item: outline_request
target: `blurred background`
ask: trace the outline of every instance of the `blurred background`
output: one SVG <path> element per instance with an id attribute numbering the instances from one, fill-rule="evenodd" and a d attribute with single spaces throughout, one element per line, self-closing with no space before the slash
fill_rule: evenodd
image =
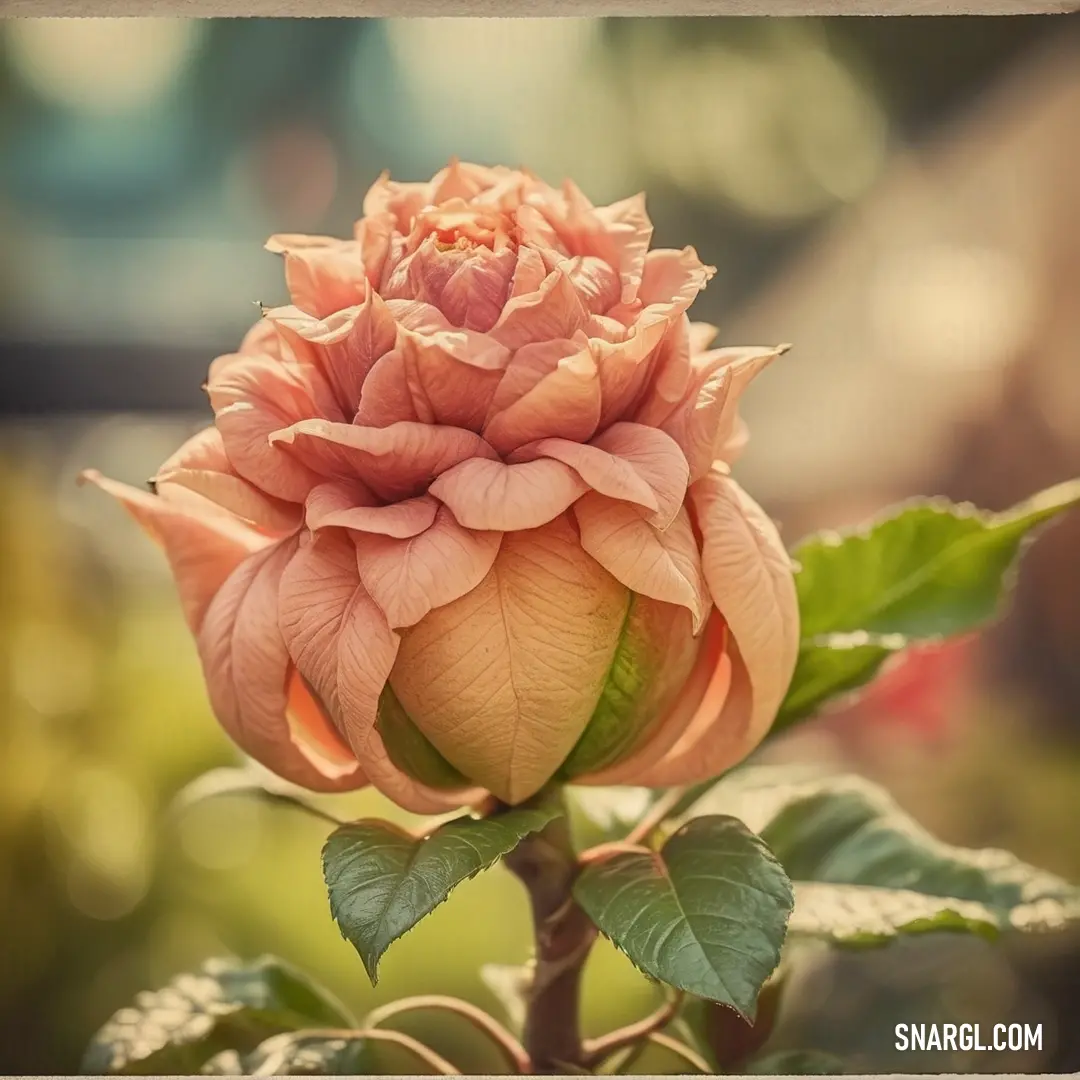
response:
<path id="1" fill-rule="evenodd" d="M 693 245 L 719 272 L 693 310 L 730 344 L 794 341 L 796 348 L 757 383 L 744 408 L 754 436 L 739 475 L 794 540 L 813 528 L 849 524 L 907 495 L 939 493 L 998 510 L 1080 468 L 1080 20 L 1048 18 L 505 20 L 7 20 L 0 36 L 0 1073 L 72 1073 L 92 1031 L 135 994 L 214 954 L 274 952 L 314 972 L 358 1011 L 409 992 L 452 992 L 499 1011 L 480 964 L 520 964 L 527 955 L 525 899 L 500 870 L 470 883 L 391 951 L 377 992 L 329 920 L 317 857 L 324 832 L 317 822 L 239 799 L 219 799 L 166 819 L 175 791 L 233 754 L 208 712 L 194 654 L 160 556 L 110 500 L 73 485 L 85 465 L 138 484 L 209 414 L 199 387 L 212 356 L 232 350 L 261 302 L 283 301 L 279 262 L 260 247 L 271 232 L 348 233 L 367 187 L 385 167 L 400 179 L 426 179 L 451 157 L 529 166 L 554 184 L 570 174 L 597 204 L 646 189 L 660 246 Z M 1007 846 L 1029 861 L 1080 881 L 1080 513 L 1045 534 L 1028 556 L 1009 618 L 980 640 L 916 659 L 860 704 L 782 740 L 773 757 L 831 760 L 886 782 L 917 819 L 955 844 Z M 773 1044 L 836 1050 L 864 1071 L 1080 1071 L 1080 941 L 1056 939 L 1002 946 L 939 937 L 834 963 L 812 957 L 782 1015 Z M 900 1020 L 1043 1022 L 1044 1050 L 1023 1055 L 895 1054 L 891 1027 Z M 587 1030 L 593 1035 L 651 1010 L 654 991 L 612 950 L 600 946 L 587 974 Z M 472 1072 L 499 1068 L 456 1027 L 417 1017 L 407 1027 Z M 374 797 L 358 797 L 355 813 L 386 812 Z M 672 1069 L 657 1053 L 638 1068 Z"/>

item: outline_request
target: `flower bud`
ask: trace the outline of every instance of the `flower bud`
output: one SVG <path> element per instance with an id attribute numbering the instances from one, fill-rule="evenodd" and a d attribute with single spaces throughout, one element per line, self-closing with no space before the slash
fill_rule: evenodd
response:
<path id="1" fill-rule="evenodd" d="M 595 208 L 572 182 L 554 190 L 526 172 L 453 163 L 428 183 L 402 184 L 383 177 L 369 191 L 352 239 L 277 235 L 267 246 L 282 256 L 291 304 L 267 310 L 236 352 L 213 361 L 206 384 L 215 421 L 161 466 L 150 494 L 86 473 L 123 502 L 166 551 L 199 652 L 214 713 L 241 749 L 287 779 L 322 792 L 372 785 L 410 811 L 439 812 L 490 793 L 509 804 L 524 801 L 550 781 L 663 786 L 708 778 L 742 760 L 769 730 L 790 679 L 798 649 L 798 614 L 791 566 L 772 522 L 731 477 L 729 467 L 747 440 L 736 408 L 746 387 L 782 348 L 709 348 L 715 329 L 688 321 L 687 310 L 712 273 L 692 250 L 649 250 L 652 229 L 641 196 Z"/>

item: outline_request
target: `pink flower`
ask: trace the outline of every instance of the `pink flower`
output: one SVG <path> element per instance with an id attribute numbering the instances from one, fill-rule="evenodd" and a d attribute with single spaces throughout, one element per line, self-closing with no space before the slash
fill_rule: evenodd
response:
<path id="1" fill-rule="evenodd" d="M 641 196 L 595 208 L 572 182 L 555 191 L 526 172 L 453 163 L 428 183 L 375 182 L 351 240 L 277 235 L 267 246 L 282 255 L 292 305 L 267 310 L 234 354 L 215 359 L 206 384 L 216 421 L 163 464 L 151 494 L 87 473 L 123 503 L 166 550 L 200 654 L 214 712 L 241 749 L 287 779 L 318 791 L 374 786 L 405 808 L 429 813 L 468 803 L 487 791 L 513 804 L 552 780 L 661 786 L 707 778 L 743 759 L 768 731 L 792 673 L 798 644 L 797 608 L 791 566 L 772 523 L 728 473 L 746 438 L 736 407 L 746 386 L 782 349 L 707 349 L 716 329 L 689 321 L 685 313 L 712 273 L 692 250 L 649 250 L 652 229 Z"/>

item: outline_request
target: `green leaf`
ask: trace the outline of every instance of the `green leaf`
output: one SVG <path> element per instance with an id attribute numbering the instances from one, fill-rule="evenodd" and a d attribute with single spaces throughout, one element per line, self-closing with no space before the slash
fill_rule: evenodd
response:
<path id="1" fill-rule="evenodd" d="M 797 881 L 795 885 L 795 910 L 789 925 L 789 933 L 793 936 L 817 938 L 848 947 L 880 946 L 889 943 L 898 936 L 942 931 L 971 933 L 993 940 L 1004 927 L 1002 916 L 986 906 L 975 902 L 931 896 L 908 890 L 857 885 L 837 885 Z"/>
<path id="2" fill-rule="evenodd" d="M 872 635 L 861 633 L 822 635 L 800 645 L 796 666 L 789 688 L 770 733 L 775 735 L 797 722 L 811 716 L 830 700 L 855 691 L 873 679 L 887 660 L 908 646 L 909 640 L 902 635 Z"/>
<path id="3" fill-rule="evenodd" d="M 401 704 L 388 683 L 379 698 L 377 726 L 390 759 L 398 768 L 427 785 L 439 789 L 467 788 L 470 782 L 445 759 L 420 730 Z"/>
<path id="4" fill-rule="evenodd" d="M 119 1010 L 97 1034 L 84 1055 L 82 1072 L 94 1074 L 116 1073 L 150 1075 L 195 1073 L 209 1059 L 227 1048 L 246 1052 L 271 1035 L 308 1026 L 349 1027 L 355 1023 L 342 1005 L 300 973 L 276 958 L 264 957 L 248 965 L 221 959 L 208 961 L 198 973 L 180 975 L 164 988 L 139 994 L 133 1006 Z"/>
<path id="5" fill-rule="evenodd" d="M 317 1031 L 299 1031 L 284 1033 L 267 1039 L 251 1052 L 242 1056 L 233 1051 L 227 1051 L 210 1060 L 201 1071 L 204 1075 L 289 1076 L 300 1075 L 366 1075 L 372 1073 L 367 1041 L 358 1035 Z"/>
<path id="6" fill-rule="evenodd" d="M 809 715 L 831 697 L 849 692 L 870 680 L 890 655 L 912 643 L 972 632 L 992 620 L 999 611 L 1022 547 L 1036 528 L 1080 502 L 1080 479 L 1052 487 L 1004 514 L 990 514 L 940 499 L 910 502 L 852 533 L 821 533 L 800 543 L 794 551 L 802 641 L 796 669 L 774 733 Z"/>
<path id="7" fill-rule="evenodd" d="M 1003 581 L 1013 565 L 1022 543 L 1032 529 L 1080 502 L 1080 479 L 1053 487 L 1003 514 L 990 514 L 942 500 L 911 503 L 865 529 L 843 535 L 823 534 L 801 543 L 793 553 L 800 566 L 797 581 L 803 638 L 811 638 L 821 634 L 864 632 L 924 638 L 960 634 L 993 618 L 998 609 Z"/>
<path id="8" fill-rule="evenodd" d="M 811 1050 L 785 1050 L 767 1054 L 748 1062 L 739 1071 L 749 1075 L 770 1075 L 777 1076 L 800 1075 L 841 1075 L 845 1071 L 843 1062 L 836 1056 L 821 1051 Z"/>
<path id="9" fill-rule="evenodd" d="M 1080 919 L 1080 889 L 1059 877 L 1026 864 L 1010 853 L 995 849 L 976 850 L 950 845 L 938 840 L 903 812 L 883 789 L 857 776 L 793 775 L 783 767 L 746 768 L 722 780 L 690 810 L 691 814 L 734 813 L 760 834 L 796 884 L 796 905 L 790 931 L 851 944 L 879 944 L 898 934 L 957 929 L 991 936 L 1009 928 L 1027 931 L 1054 930 Z"/>
<path id="10" fill-rule="evenodd" d="M 777 966 L 792 902 L 791 883 L 762 841 L 732 817 L 696 817 L 672 835 L 659 852 L 622 849 L 586 865 L 574 885 L 574 897 L 601 931 L 647 975 L 696 995 L 728 1005 L 751 1022 L 761 986 Z"/>
<path id="11" fill-rule="evenodd" d="M 657 643 L 649 633 L 649 614 L 642 614 L 642 607 L 632 593 L 613 659 L 593 713 L 578 741 L 560 768 L 560 775 L 566 779 L 601 770 L 629 752 L 656 718 L 658 711 L 648 689 L 657 682 L 654 655 Z"/>
<path id="12" fill-rule="evenodd" d="M 1080 901 L 1080 890 L 1060 877 L 1026 864 L 1009 852 L 995 849 L 969 849 L 940 842 L 905 813 L 884 789 L 858 776 L 822 776 L 779 785 L 775 770 L 764 767 L 737 774 L 722 782 L 697 805 L 697 813 L 735 813 L 761 835 L 793 880 L 868 885 L 909 890 L 935 896 L 971 900 L 1005 913 L 1025 903 L 1072 905 Z"/>
<path id="13" fill-rule="evenodd" d="M 540 830 L 562 812 L 555 806 L 520 807 L 486 819 L 464 816 L 444 824 L 424 839 L 417 839 L 395 825 L 375 820 L 364 820 L 341 827 L 329 837 L 323 851 L 324 877 L 328 888 L 331 912 L 344 937 L 357 949 L 373 985 L 377 982 L 378 963 L 388 947 L 444 901 L 456 886 L 485 869 L 513 850 L 524 837 Z"/>

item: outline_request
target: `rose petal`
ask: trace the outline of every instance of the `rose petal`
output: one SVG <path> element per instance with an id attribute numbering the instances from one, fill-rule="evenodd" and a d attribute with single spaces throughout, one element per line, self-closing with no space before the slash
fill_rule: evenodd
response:
<path id="1" fill-rule="evenodd" d="M 367 785 L 366 776 L 328 725 L 321 724 L 293 682 L 291 662 L 278 626 L 278 589 L 282 574 L 297 548 L 293 537 L 253 554 L 237 566 L 211 602 L 196 639 L 213 711 L 230 736 L 248 755 L 287 780 L 318 791 L 348 790 Z"/>
<path id="2" fill-rule="evenodd" d="M 439 306 L 455 326 L 482 332 L 488 332 L 498 320 L 509 295 L 513 275 L 517 262 L 516 252 L 508 247 L 494 253 L 486 247 L 475 247 L 472 258 L 462 261 L 446 282 L 441 295 Z"/>
<path id="3" fill-rule="evenodd" d="M 555 269 L 545 278 L 536 292 L 516 296 L 508 300 L 498 321 L 490 332 L 490 336 L 511 350 L 515 350 L 532 342 L 547 341 L 558 338 L 571 338 L 586 322 L 588 314 L 571 280 L 563 270 Z"/>
<path id="4" fill-rule="evenodd" d="M 592 440 L 591 445 L 630 465 L 647 483 L 655 495 L 658 507 L 656 516 L 649 519 L 658 529 L 666 529 L 677 514 L 685 498 L 688 470 L 686 460 L 677 443 L 663 432 L 630 422 L 620 422 L 613 425 Z"/>
<path id="5" fill-rule="evenodd" d="M 517 225 L 521 245 L 527 249 L 535 251 L 539 249 L 553 251 L 566 258 L 570 254 L 559 235 L 537 204 L 527 202 L 516 209 L 514 217 Z"/>
<path id="6" fill-rule="evenodd" d="M 732 679 L 732 662 L 726 651 L 727 627 L 719 613 L 713 608 L 700 639 L 700 646 L 692 668 L 680 691 L 648 736 L 630 755 L 612 765 L 585 776 L 575 777 L 575 783 L 606 785 L 632 784 L 645 786 L 653 783 L 667 754 L 693 724 L 696 728 L 704 722 L 718 723 L 730 692 Z"/>
<path id="7" fill-rule="evenodd" d="M 715 469 L 690 489 L 703 538 L 702 565 L 713 601 L 729 627 L 728 654 L 732 662 L 731 684 L 721 712 L 715 709 L 715 701 L 706 700 L 674 746 L 641 781 L 663 785 L 688 783 L 716 775 L 745 758 L 764 738 L 784 697 L 795 666 L 799 642 L 798 604 L 790 560 L 771 520 L 720 467 Z"/>
<path id="8" fill-rule="evenodd" d="M 459 523 L 468 529 L 500 531 L 509 531 L 536 528 L 545 524 L 563 512 L 589 488 L 575 471 L 563 463 L 547 458 L 521 464 L 505 464 L 500 461 L 476 458 L 458 464 L 441 475 L 431 484 L 429 491 L 448 506 Z"/>
<path id="9" fill-rule="evenodd" d="M 276 327 L 263 317 L 247 331 L 236 354 L 233 354 L 233 359 L 243 356 L 268 356 L 278 360 L 286 359 L 282 347 L 282 343 Z M 227 361 L 231 358 L 226 356 L 217 359 Z"/>
<path id="10" fill-rule="evenodd" d="M 399 323 L 398 346 L 383 356 L 375 365 L 364 383 L 355 422 L 362 425 L 382 427 L 398 421 L 413 421 L 479 429 L 510 357 L 508 350 L 487 336 L 471 331 L 450 329 L 416 332 Z M 449 325 L 437 310 L 426 304 L 409 302 L 410 310 L 404 313 L 410 320 L 423 325 Z M 427 317 L 432 312 L 437 319 Z"/>
<path id="11" fill-rule="evenodd" d="M 324 418 L 352 421 L 357 412 L 365 379 L 378 359 L 395 347 L 398 326 L 383 300 L 369 288 L 362 304 L 338 311 L 324 319 L 312 318 L 296 308 L 279 308 L 268 311 L 266 317 L 280 329 L 298 359 L 313 366 L 332 391 L 335 416 L 327 414 Z"/>
<path id="12" fill-rule="evenodd" d="M 509 351 L 489 336 L 466 330 L 445 331 L 424 335 L 401 329 L 398 347 L 413 405 L 419 419 L 425 423 L 480 430 L 502 375 L 510 359 Z"/>
<path id="13" fill-rule="evenodd" d="M 690 478 L 692 483 L 703 477 L 715 460 L 726 452 L 733 459 L 741 448 L 739 435 L 744 446 L 746 439 L 745 430 L 739 431 L 738 401 L 753 378 L 783 352 L 784 348 L 745 347 L 713 350 L 693 356 L 689 382 L 684 394 L 669 415 L 657 423 L 683 448 L 690 466 Z"/>
<path id="14" fill-rule="evenodd" d="M 462 199 L 471 200 L 504 179 L 509 170 L 504 167 L 491 167 L 469 163 L 463 163 L 455 157 L 450 161 L 446 167 L 435 174 L 430 183 L 430 202 L 434 205 L 439 205 L 451 199 Z"/>
<path id="15" fill-rule="evenodd" d="M 719 332 L 718 328 L 711 324 L 703 322 L 690 322 L 688 330 L 689 339 L 692 355 L 706 350 L 715 339 Z"/>
<path id="16" fill-rule="evenodd" d="M 273 432 L 319 414 L 307 373 L 295 365 L 285 364 L 261 357 L 251 357 L 212 371 L 207 384 L 207 390 L 229 459 L 238 473 L 270 495 L 291 502 L 302 502 L 317 479 L 309 468 L 270 444 L 269 437 Z"/>
<path id="17" fill-rule="evenodd" d="M 303 545 L 289 563 L 279 585 L 281 632 L 298 670 L 311 685 L 356 754 L 374 786 L 405 808 L 426 814 L 460 804 L 458 795 L 435 791 L 406 776 L 392 765 L 375 728 L 379 699 L 398 650 L 399 638 L 387 626 L 385 617 L 360 584 L 353 545 L 344 532 L 327 531 Z"/>
<path id="18" fill-rule="evenodd" d="M 487 796 L 487 792 L 477 787 L 448 790 L 433 788 L 414 779 L 405 773 L 394 764 L 387 751 L 383 740 L 376 728 L 372 730 L 361 756 L 364 768 L 375 788 L 399 806 L 415 814 L 438 815 L 467 806 L 474 805 Z"/>
<path id="19" fill-rule="evenodd" d="M 404 183 L 391 180 L 389 172 L 384 171 L 368 191 L 363 200 L 362 209 L 365 219 L 379 216 L 388 213 L 392 214 L 398 231 L 406 235 L 410 230 L 414 219 L 421 209 L 430 202 L 431 182 L 413 183 Z"/>
<path id="20" fill-rule="evenodd" d="M 558 439 L 545 439 L 522 448 L 511 460 L 547 457 L 561 461 L 573 468 L 592 489 L 611 498 L 632 502 L 650 511 L 647 520 L 661 530 L 667 528 L 682 506 L 687 486 L 687 463 L 678 445 L 663 432 L 636 423 L 620 422 L 612 426 L 585 445 Z"/>
<path id="21" fill-rule="evenodd" d="M 628 603 L 627 592 L 581 550 L 572 527 L 564 517 L 540 529 L 507 534 L 492 569 L 478 586 L 450 604 L 436 609 L 405 634 L 391 678 L 393 691 L 414 721 L 448 761 L 511 805 L 529 797 L 548 781 L 578 739 L 593 710 L 612 659 Z"/>
<path id="22" fill-rule="evenodd" d="M 384 355 L 377 361 L 364 382 L 354 423 L 360 426 L 382 428 L 400 421 L 421 423 L 410 383 L 406 363 L 400 350 L 394 349 Z"/>
<path id="23" fill-rule="evenodd" d="M 265 250 L 284 255 L 286 283 L 294 305 L 308 315 L 320 318 L 362 302 L 368 285 L 359 245 L 354 242 L 339 240 L 331 237 L 278 234 L 269 238 Z"/>
<path id="24" fill-rule="evenodd" d="M 645 257 L 641 284 L 637 298 L 646 308 L 655 304 L 670 306 L 671 313 L 681 313 L 687 309 L 715 272 L 715 268 L 702 263 L 693 247 L 687 246 L 681 250 L 667 249 L 655 249 Z"/>
<path id="25" fill-rule="evenodd" d="M 599 369 L 602 401 L 600 424 L 601 429 L 628 415 L 646 387 L 654 362 L 654 356 L 663 341 L 668 328 L 667 320 L 660 316 L 652 315 L 636 322 L 628 336 L 621 341 L 598 340 L 594 333 L 590 344 Z"/>
<path id="26" fill-rule="evenodd" d="M 542 256 L 535 248 L 527 246 L 519 246 L 517 260 L 507 300 L 526 294 L 530 294 L 538 291 L 549 272 Z"/>
<path id="27" fill-rule="evenodd" d="M 635 301 L 641 283 L 645 259 L 653 233 L 653 227 L 646 210 L 644 194 L 639 194 L 604 207 L 595 208 L 595 216 L 604 228 L 609 251 L 606 257 L 619 272 L 622 284 L 620 300 L 624 305 Z"/>
<path id="28" fill-rule="evenodd" d="M 373 289 L 379 288 L 387 272 L 387 264 L 391 254 L 396 223 L 394 215 L 389 213 L 371 215 L 355 223 L 354 234 L 367 279 Z"/>
<path id="29" fill-rule="evenodd" d="M 562 271 L 566 273 L 587 311 L 592 314 L 602 314 L 619 302 L 622 287 L 618 274 L 609 264 L 599 257 L 591 256 L 577 256 L 561 265 Z"/>
<path id="30" fill-rule="evenodd" d="M 749 428 L 745 421 L 737 415 L 731 432 L 727 439 L 721 442 L 716 450 L 716 457 L 729 466 L 735 463 L 743 453 L 749 441 Z"/>
<path id="31" fill-rule="evenodd" d="M 560 770 L 560 778 L 569 780 L 584 777 L 617 764 L 647 742 L 653 743 L 673 704 L 677 701 L 692 673 L 701 651 L 702 640 L 693 636 L 691 615 L 685 608 L 635 594 L 620 636 L 619 647 L 607 679 L 606 691 L 582 737 Z"/>
<path id="32" fill-rule="evenodd" d="M 433 609 L 454 601 L 474 588 L 487 574 L 498 552 L 502 534 L 469 530 L 460 526 L 447 508 L 441 507 L 429 528 L 407 539 L 396 539 L 388 535 L 357 538 L 357 560 L 361 580 L 394 629 L 415 625 Z"/>
<path id="33" fill-rule="evenodd" d="M 738 414 L 738 407 L 743 394 L 753 380 L 776 359 L 788 351 L 789 346 L 785 344 L 773 347 L 747 347 L 731 350 L 715 350 L 720 353 L 730 355 L 727 365 L 731 373 L 731 385 L 716 429 L 714 447 L 729 463 L 736 458 L 744 445 L 748 436 Z"/>
<path id="34" fill-rule="evenodd" d="M 686 396 L 693 376 L 694 362 L 691 357 L 691 347 L 688 317 L 682 315 L 669 324 L 661 342 L 653 355 L 649 384 L 632 416 L 635 421 L 653 427 L 659 427 L 676 409 Z"/>
<path id="35" fill-rule="evenodd" d="M 427 495 L 387 505 L 378 505 L 371 492 L 356 482 L 332 481 L 313 489 L 306 503 L 306 523 L 313 532 L 328 527 L 337 527 L 394 538 L 406 538 L 415 536 L 430 527 L 438 508 L 438 501 Z"/>
<path id="36" fill-rule="evenodd" d="M 388 299 L 413 299 L 436 306 L 453 326 L 483 332 L 490 330 L 498 319 L 506 302 L 517 261 L 517 253 L 508 246 L 496 252 L 482 244 L 457 244 L 447 247 L 433 234 L 427 237 L 416 251 L 401 261 L 389 276 L 382 293 Z"/>
<path id="37" fill-rule="evenodd" d="M 269 539 L 235 518 L 213 512 L 201 511 L 183 503 L 170 501 L 153 494 L 107 478 L 95 470 L 87 470 L 80 474 L 80 482 L 92 483 L 118 500 L 156 544 L 163 549 L 178 589 L 185 618 L 193 633 L 199 632 L 209 603 L 234 569 L 251 554 L 271 544 Z"/>
<path id="38" fill-rule="evenodd" d="M 285 716 L 291 739 L 307 760 L 323 775 L 332 780 L 338 777 L 352 777 L 348 790 L 367 785 L 367 777 L 361 769 L 358 760 L 326 715 L 295 668 L 291 668 L 287 686 L 287 702 Z"/>
<path id="39" fill-rule="evenodd" d="M 298 670 L 309 683 L 355 751 L 363 748 L 377 715 L 378 702 L 398 649 L 398 637 L 388 628 L 385 618 L 360 584 L 355 562 L 355 549 L 347 534 L 337 531 L 316 535 L 301 546 L 280 579 L 280 627 L 285 642 Z"/>
<path id="40" fill-rule="evenodd" d="M 294 531 L 299 526 L 302 516 L 297 505 L 272 498 L 237 474 L 227 456 L 221 434 L 215 427 L 208 427 L 192 437 L 162 465 L 151 482 L 156 493 L 171 502 L 187 498 L 192 504 L 210 512 L 215 510 L 233 515 L 268 535 L 280 535 Z"/>
<path id="41" fill-rule="evenodd" d="M 388 299 L 386 305 L 396 323 L 408 330 L 425 335 L 430 335 L 442 331 L 452 331 L 454 328 L 444 314 L 431 304 L 417 300 L 400 300 Z"/>
<path id="42" fill-rule="evenodd" d="M 615 577 L 634 592 L 687 608 L 693 617 L 695 635 L 701 630 L 711 606 L 688 513 L 682 507 L 667 529 L 661 531 L 648 524 L 633 507 L 590 491 L 574 505 L 574 514 L 580 529 L 582 547 Z"/>
<path id="43" fill-rule="evenodd" d="M 394 423 L 382 429 L 317 420 L 307 420 L 271 434 L 271 443 L 321 473 L 321 478 L 359 479 L 381 498 L 391 502 L 422 493 L 432 480 L 458 464 L 475 457 L 495 458 L 495 451 L 475 433 L 458 428 L 406 422 Z"/>
<path id="44" fill-rule="evenodd" d="M 483 430 L 485 439 L 501 453 L 507 453 L 531 441 L 552 437 L 580 442 L 592 437 L 600 417 L 601 391 L 597 366 L 587 345 L 561 340 L 525 346 L 515 354 L 492 400 L 490 416 Z"/>

